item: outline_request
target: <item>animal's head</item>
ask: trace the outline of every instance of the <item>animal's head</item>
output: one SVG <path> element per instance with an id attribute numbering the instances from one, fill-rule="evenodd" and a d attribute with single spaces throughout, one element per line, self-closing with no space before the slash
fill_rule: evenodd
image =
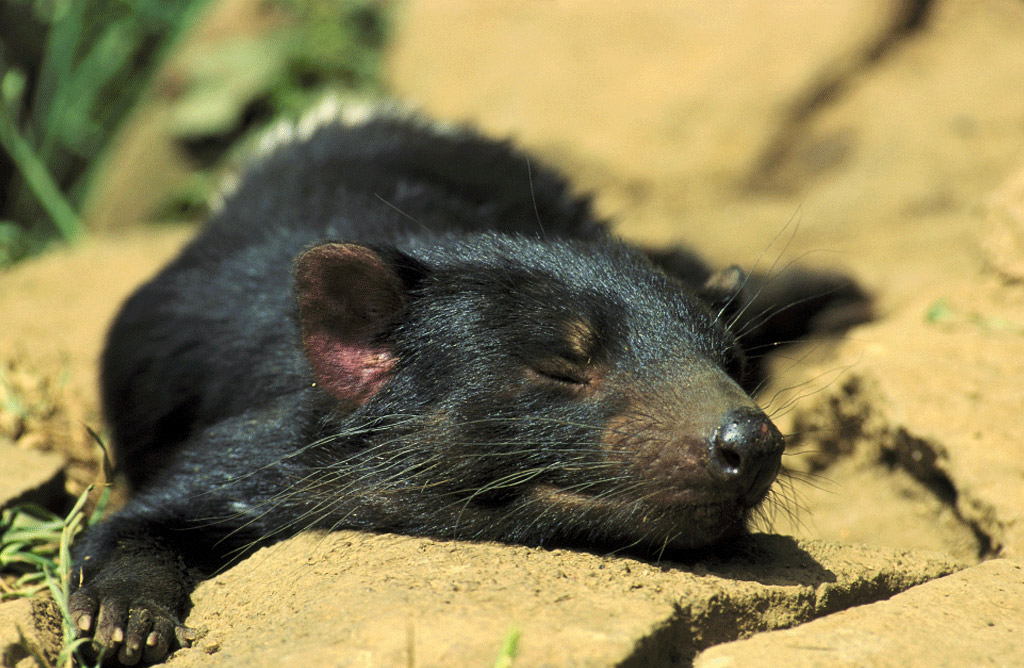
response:
<path id="1" fill-rule="evenodd" d="M 743 530 L 748 513 L 763 500 L 779 470 L 784 439 L 739 385 L 744 355 L 719 314 L 738 279 L 734 272 L 717 276 L 700 295 L 667 278 L 637 252 L 617 244 L 543 243 L 485 235 L 432 247 L 393 249 L 332 242 L 312 248 L 298 259 L 296 290 L 304 349 L 318 386 L 331 395 L 356 426 L 383 419 L 374 439 L 358 439 L 364 450 L 346 451 L 343 474 L 366 483 L 355 486 L 371 503 L 384 504 L 372 514 L 388 529 L 539 544 L 556 542 L 607 546 L 698 547 Z M 401 511 L 389 520 L 388 504 Z"/>

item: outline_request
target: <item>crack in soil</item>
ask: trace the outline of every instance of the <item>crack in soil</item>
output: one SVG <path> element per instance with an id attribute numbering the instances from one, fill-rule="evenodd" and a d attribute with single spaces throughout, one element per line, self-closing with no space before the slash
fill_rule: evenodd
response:
<path id="1" fill-rule="evenodd" d="M 864 379 L 854 376 L 847 379 L 822 407 L 808 410 L 794 419 L 796 437 L 790 445 L 791 450 L 812 449 L 815 453 L 808 459 L 813 473 L 821 473 L 844 458 L 866 458 L 873 464 L 903 471 L 919 484 L 952 514 L 955 520 L 971 532 L 976 540 L 976 557 L 981 560 L 998 557 L 1002 550 L 1002 542 L 998 537 L 1001 532 L 993 509 L 975 499 L 965 499 L 947 472 L 948 454 L 942 444 L 913 435 L 901 426 L 893 425 L 877 408 L 886 403 Z M 975 509 L 969 516 L 962 511 L 967 505 Z"/>
<path id="2" fill-rule="evenodd" d="M 935 4 L 934 0 L 893 0 L 888 21 L 874 39 L 855 52 L 826 65 L 818 76 L 790 102 L 778 129 L 746 175 L 745 184 L 748 190 L 792 194 L 806 186 L 812 179 L 845 161 L 852 147 L 852 137 L 842 132 L 816 138 L 811 126 L 822 110 L 836 103 L 851 89 L 858 78 L 880 64 L 902 44 L 924 28 Z M 808 163 L 801 168 L 794 164 L 802 161 Z"/>

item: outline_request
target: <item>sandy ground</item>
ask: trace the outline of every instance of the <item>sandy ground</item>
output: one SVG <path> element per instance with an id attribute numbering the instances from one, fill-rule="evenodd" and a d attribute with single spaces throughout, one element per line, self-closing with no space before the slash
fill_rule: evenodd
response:
<path id="1" fill-rule="evenodd" d="M 995 269 L 1023 265 L 1020 183 L 1024 159 L 1024 4 L 1016 0 L 934 2 L 921 25 L 900 26 L 899 3 L 872 1 L 704 2 L 516 1 L 501 3 L 448 0 L 408 3 L 388 69 L 393 94 L 442 119 L 473 123 L 487 133 L 512 136 L 573 176 L 624 236 L 647 244 L 687 244 L 719 263 L 767 268 L 793 262 L 848 271 L 876 295 L 878 319 L 839 342 L 817 342 L 779 353 L 776 380 L 759 398 L 790 436 L 789 471 L 771 503 L 774 532 L 852 543 L 935 550 L 968 562 L 999 555 L 1024 559 L 1024 288 Z M 0 363 L 6 395 L 19 397 L 19 411 L 0 407 L 0 437 L 26 447 L 54 450 L 70 456 L 69 487 L 76 492 L 95 475 L 96 454 L 84 425 L 101 426 L 95 392 L 95 364 L 106 325 L 119 301 L 188 237 L 187 228 L 138 226 L 131 219 L 69 250 L 55 252 L 0 275 Z M 162 177 L 123 170 L 113 200 Z"/>

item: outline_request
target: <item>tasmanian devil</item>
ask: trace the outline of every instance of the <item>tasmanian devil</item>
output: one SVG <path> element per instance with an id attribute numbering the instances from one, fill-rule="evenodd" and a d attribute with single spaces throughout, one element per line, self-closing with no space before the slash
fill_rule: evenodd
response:
<path id="1" fill-rule="evenodd" d="M 194 582 L 241 554 L 306 528 L 358 529 L 452 538 L 655 552 L 705 546 L 743 531 L 749 514 L 764 500 L 780 468 L 784 439 L 747 394 L 758 377 L 743 348 L 799 336 L 820 315 L 863 296 L 836 276 L 799 273 L 748 282 L 736 268 L 714 274 L 688 250 L 645 253 L 613 239 L 584 198 L 573 194 L 563 178 L 508 145 L 465 131 L 441 131 L 419 120 L 384 115 L 356 125 L 337 122 L 299 133 L 256 161 L 212 219 L 171 264 L 129 298 L 112 327 L 102 361 L 102 396 L 118 463 L 134 495 L 124 508 L 86 533 L 77 545 L 71 615 L 80 632 L 123 664 L 159 660 L 190 635 L 182 624 Z"/>

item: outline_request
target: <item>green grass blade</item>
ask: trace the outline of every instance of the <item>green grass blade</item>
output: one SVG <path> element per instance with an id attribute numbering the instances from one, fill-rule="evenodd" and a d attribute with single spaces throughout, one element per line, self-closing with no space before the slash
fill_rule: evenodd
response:
<path id="1" fill-rule="evenodd" d="M 105 478 L 108 483 L 114 478 L 113 466 L 109 451 L 103 438 L 91 427 L 86 425 L 86 429 L 89 435 L 101 450 L 101 463 Z M 106 496 L 102 496 L 96 508 L 99 510 L 101 505 L 105 507 L 106 499 L 109 495 Z M 109 493 L 109 486 L 104 491 Z M 91 527 L 92 522 L 88 523 Z"/>
<path id="2" fill-rule="evenodd" d="M 0 558 L 0 566 L 7 567 L 20 564 L 34 567 L 35 568 L 48 568 L 53 566 L 54 562 L 50 559 L 32 553 L 27 551 L 20 551 Z"/>
<path id="3" fill-rule="evenodd" d="M 5 100 L 0 95 L 0 142 L 23 177 L 28 188 L 46 212 L 61 237 L 67 241 L 74 241 L 82 236 L 83 230 L 80 219 L 53 179 L 46 165 L 35 152 L 30 144 L 19 132 L 13 121 L 12 114 Z"/>
<path id="4" fill-rule="evenodd" d="M 99 105 L 99 98 L 103 94 L 107 104 L 111 103 L 110 97 L 117 98 L 131 96 L 131 91 L 120 92 L 107 90 L 109 83 L 121 72 L 132 65 L 131 60 L 138 50 L 143 36 L 133 25 L 133 21 L 126 19 L 108 25 L 79 62 L 66 85 L 68 104 L 64 113 L 63 123 L 58 126 L 62 143 L 85 159 L 91 159 L 100 149 L 107 138 L 104 124 L 93 117 L 93 112 Z"/>
<path id="5" fill-rule="evenodd" d="M 56 569 L 48 568 L 44 570 L 47 586 L 61 613 L 63 630 L 64 646 L 61 655 L 68 662 L 73 655 L 79 659 L 79 665 L 83 665 L 75 650 L 82 644 L 72 624 L 68 602 L 70 594 L 71 561 L 70 548 L 71 542 L 80 529 L 84 518 L 82 510 L 95 485 L 89 485 L 78 498 L 75 504 L 64 520 L 60 540 Z"/>
<path id="6" fill-rule="evenodd" d="M 30 122 L 27 127 L 28 137 L 36 139 L 40 157 L 45 161 L 51 153 L 56 135 L 54 131 L 59 124 L 58 119 L 66 101 L 66 87 L 73 65 L 75 52 L 83 30 L 85 12 L 91 0 L 72 0 L 67 2 L 62 14 L 58 15 L 56 7 L 53 22 L 47 36 L 39 71 L 38 82 L 34 96 Z"/>
<path id="7" fill-rule="evenodd" d="M 159 45 L 148 61 L 135 73 L 139 81 L 145 82 L 143 89 L 121 104 L 111 107 L 109 116 L 123 121 L 129 114 L 130 108 L 139 100 L 144 99 L 153 83 L 155 73 L 164 63 L 169 54 L 206 9 L 210 0 L 182 0 L 183 7 L 174 6 L 162 0 L 137 1 L 132 4 L 140 14 L 154 20 L 163 20 L 170 24 L 170 28 L 164 34 Z M 105 170 L 113 142 L 107 141 L 85 168 L 73 186 L 74 193 L 81 195 L 75 199 L 86 212 L 89 207 L 89 196 L 94 192 L 93 185 L 95 181 Z"/>
<path id="8" fill-rule="evenodd" d="M 520 630 L 515 624 L 508 629 L 504 638 L 497 658 L 494 664 L 494 668 L 511 668 L 518 653 L 520 637 Z"/>

